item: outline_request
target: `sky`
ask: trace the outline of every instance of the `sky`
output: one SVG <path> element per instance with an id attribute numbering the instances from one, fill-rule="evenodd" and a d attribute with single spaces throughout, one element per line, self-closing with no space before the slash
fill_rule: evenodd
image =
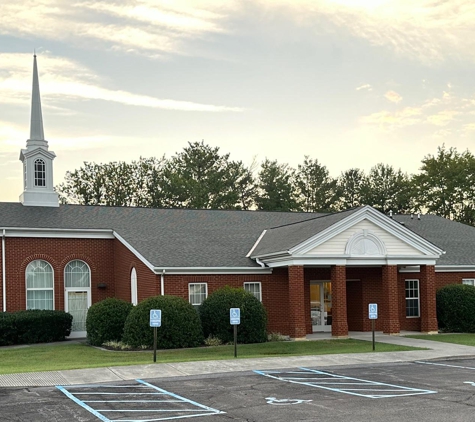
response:
<path id="1" fill-rule="evenodd" d="M 66 171 L 73 171 L 87 162 L 133 161 L 143 157 L 172 157 L 191 142 L 202 142 L 245 164 L 260 163 L 266 158 L 297 167 L 306 155 L 326 166 L 333 177 L 353 167 L 368 171 L 378 163 L 389 164 L 409 174 L 417 172 L 424 156 L 436 154 L 439 145 L 475 152 L 475 2 L 471 0 L 120 0 L 116 1 L 18 0 L 0 2 L 0 201 L 17 201 L 22 191 L 22 169 L 19 155 L 29 136 L 33 51 L 37 54 L 45 136 L 57 156 L 54 162 L 54 184 L 63 182 Z"/>

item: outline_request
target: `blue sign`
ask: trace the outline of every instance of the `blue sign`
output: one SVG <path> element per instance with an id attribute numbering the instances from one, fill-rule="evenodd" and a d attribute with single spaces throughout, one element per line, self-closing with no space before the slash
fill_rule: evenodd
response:
<path id="1" fill-rule="evenodd" d="M 378 305 L 374 303 L 370 304 L 369 305 L 369 319 L 378 319 Z"/>
<path id="2" fill-rule="evenodd" d="M 233 325 L 239 325 L 240 323 L 240 308 L 230 308 L 230 324 Z"/>
<path id="3" fill-rule="evenodd" d="M 152 309 L 151 311 L 150 309 L 150 327 L 161 327 L 161 310 Z"/>

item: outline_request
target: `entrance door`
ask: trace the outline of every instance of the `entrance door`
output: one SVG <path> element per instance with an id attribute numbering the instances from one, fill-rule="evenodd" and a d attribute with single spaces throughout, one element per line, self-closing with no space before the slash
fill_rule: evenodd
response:
<path id="1" fill-rule="evenodd" d="M 311 282 L 310 287 L 311 313 L 313 332 L 327 332 L 331 331 L 332 317 L 332 305 L 331 286 L 331 282 Z"/>
<path id="2" fill-rule="evenodd" d="M 82 338 L 86 337 L 86 318 L 88 309 L 91 305 L 90 296 L 90 289 L 85 290 L 81 290 L 77 288 L 66 288 L 66 292 L 65 311 L 69 313 L 73 316 L 72 329 L 69 338 Z"/>

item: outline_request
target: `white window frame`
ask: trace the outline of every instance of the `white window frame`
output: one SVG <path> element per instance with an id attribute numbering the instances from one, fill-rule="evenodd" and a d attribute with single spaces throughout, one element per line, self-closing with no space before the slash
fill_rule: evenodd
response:
<path id="1" fill-rule="evenodd" d="M 475 286 L 475 279 L 473 278 L 469 278 L 467 279 L 462 279 L 462 284 L 466 285 Z"/>
<path id="2" fill-rule="evenodd" d="M 27 266 L 25 270 L 25 277 L 26 299 L 26 310 L 33 309 L 45 309 L 43 308 L 28 308 L 28 292 L 39 291 L 52 291 L 52 310 L 56 309 L 55 308 L 55 304 L 54 281 L 55 279 L 54 274 L 54 270 L 51 264 L 45 260 L 39 259 L 30 262 Z M 51 269 L 52 285 L 50 288 L 40 288 L 28 287 L 28 269 L 36 263 L 40 262 L 44 263 Z"/>
<path id="3" fill-rule="evenodd" d="M 420 283 L 419 279 L 406 279 L 405 282 L 405 294 L 406 314 L 406 318 L 420 318 Z M 408 315 L 408 307 L 407 305 L 409 300 L 414 301 L 412 300 L 417 299 L 417 315 Z M 408 289 L 412 290 L 413 291 L 417 290 L 417 297 L 413 296 L 408 296 Z M 408 282 L 412 283 L 416 282 L 417 284 L 417 288 L 416 290 L 413 286 L 408 288 Z"/>
<path id="4" fill-rule="evenodd" d="M 138 292 L 137 277 L 137 273 L 135 268 L 134 266 L 131 270 L 130 279 L 131 277 L 131 302 L 134 306 L 138 304 Z"/>
<path id="5" fill-rule="evenodd" d="M 193 305 L 195 307 L 199 307 L 202 303 L 208 296 L 208 283 L 206 282 L 196 282 L 194 283 L 189 283 L 188 285 L 189 303 Z M 198 303 L 199 302 L 194 302 L 195 296 L 195 292 L 193 291 L 192 293 L 192 289 L 196 286 L 202 286 L 204 285 L 205 287 L 205 294 L 203 299 Z"/>
<path id="6" fill-rule="evenodd" d="M 46 163 L 43 159 L 39 158 L 34 161 L 34 186 L 37 187 L 46 187 Z"/>
<path id="7" fill-rule="evenodd" d="M 73 259 L 66 264 L 64 268 L 64 287 L 68 289 L 78 289 L 81 291 L 92 288 L 91 287 L 91 270 L 89 266 L 85 261 L 77 259 Z M 88 281 L 88 285 L 86 286 L 67 286 L 67 278 L 68 280 L 67 274 L 73 272 L 68 271 L 68 267 L 69 267 L 75 262 L 79 262 L 83 264 L 87 269 Z"/>
<path id="8" fill-rule="evenodd" d="M 262 283 L 260 282 L 244 282 L 243 286 L 244 290 L 252 294 L 261 302 L 262 302 Z M 258 292 L 255 292 L 255 291 L 251 289 L 251 286 L 258 286 Z"/>

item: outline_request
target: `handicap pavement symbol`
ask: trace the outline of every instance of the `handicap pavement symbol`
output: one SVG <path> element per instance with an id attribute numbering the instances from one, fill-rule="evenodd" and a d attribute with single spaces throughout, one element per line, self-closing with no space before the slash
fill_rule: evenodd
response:
<path id="1" fill-rule="evenodd" d="M 292 399 L 278 399 L 274 397 L 266 397 L 268 398 L 264 398 L 267 400 L 267 404 L 274 405 L 292 405 L 297 404 L 308 403 L 312 401 L 312 400 Z"/>

